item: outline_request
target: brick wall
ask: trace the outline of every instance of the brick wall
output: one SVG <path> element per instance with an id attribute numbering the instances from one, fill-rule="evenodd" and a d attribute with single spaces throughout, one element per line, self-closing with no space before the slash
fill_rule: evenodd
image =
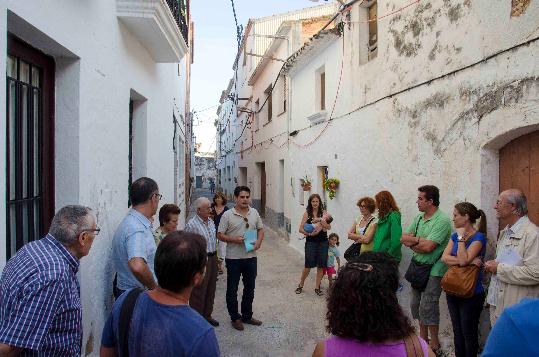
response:
<path id="1" fill-rule="evenodd" d="M 323 16 L 321 17 L 313 18 L 306 20 L 302 21 L 302 42 L 304 43 L 319 31 L 331 18 L 331 16 Z M 330 29 L 335 27 L 333 22 L 325 29 Z"/>
<path id="2" fill-rule="evenodd" d="M 511 17 L 517 17 L 521 15 L 525 12 L 529 5 L 531 1 L 532 0 L 512 0 L 511 15 Z"/>

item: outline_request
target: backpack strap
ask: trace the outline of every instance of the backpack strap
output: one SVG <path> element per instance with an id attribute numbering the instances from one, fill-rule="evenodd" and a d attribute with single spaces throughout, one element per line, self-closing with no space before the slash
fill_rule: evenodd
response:
<path id="1" fill-rule="evenodd" d="M 129 355 L 128 343 L 129 337 L 130 326 L 134 309 L 139 296 L 144 290 L 141 288 L 133 288 L 127 295 L 121 306 L 119 321 L 119 331 L 118 333 L 119 337 L 118 356 L 124 357 L 128 357 Z"/>
<path id="2" fill-rule="evenodd" d="M 407 357 L 422 357 L 424 356 L 423 352 L 418 336 L 414 333 L 412 333 L 404 339 L 405 346 L 406 352 Z"/>

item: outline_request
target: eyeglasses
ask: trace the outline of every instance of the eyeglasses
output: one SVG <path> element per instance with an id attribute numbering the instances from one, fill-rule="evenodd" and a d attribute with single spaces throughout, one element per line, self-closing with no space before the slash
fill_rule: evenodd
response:
<path id="1" fill-rule="evenodd" d="M 358 206 L 360 207 L 358 208 L 368 208 L 364 205 L 362 204 Z"/>
<path id="2" fill-rule="evenodd" d="M 159 201 L 161 200 L 163 196 L 162 195 L 158 193 L 154 193 L 154 196 L 157 196 Z"/>
<path id="3" fill-rule="evenodd" d="M 81 232 L 93 232 L 95 237 L 96 236 L 99 235 L 99 234 L 101 230 L 98 226 L 96 229 L 86 229 Z"/>
<path id="4" fill-rule="evenodd" d="M 246 229 L 249 229 L 249 226 L 248 219 L 244 217 L 244 220 L 246 224 Z"/>

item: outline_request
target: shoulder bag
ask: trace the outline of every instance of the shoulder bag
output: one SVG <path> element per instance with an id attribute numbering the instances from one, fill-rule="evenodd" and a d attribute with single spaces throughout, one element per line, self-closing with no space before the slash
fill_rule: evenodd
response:
<path id="1" fill-rule="evenodd" d="M 117 349 L 117 355 L 123 357 L 129 357 L 129 350 L 128 346 L 129 334 L 132 317 L 135 305 L 140 295 L 144 290 L 141 288 L 135 288 L 129 292 L 122 304 L 120 312 L 119 321 L 119 327 L 118 331 L 119 339 Z"/>
<path id="2" fill-rule="evenodd" d="M 361 243 L 358 242 L 354 242 L 345 252 L 343 256 L 347 261 L 352 259 L 360 255 L 361 247 Z M 366 233 L 369 226 L 374 219 L 374 217 L 372 217 L 367 224 L 364 231 Z"/>
<path id="3" fill-rule="evenodd" d="M 408 268 L 405 274 L 405 278 L 411 285 L 414 289 L 423 292 L 427 286 L 430 275 L 430 272 L 434 264 L 430 264 L 422 263 L 417 262 L 412 259 Z M 414 236 L 418 235 L 417 234 L 418 228 L 421 218 L 417 222 L 415 229 Z"/>
<path id="4" fill-rule="evenodd" d="M 473 296 L 479 273 L 479 267 L 473 264 L 464 267 L 458 266 L 451 266 L 444 275 L 441 281 L 441 288 L 448 294 L 463 298 L 469 298 Z"/>
<path id="5" fill-rule="evenodd" d="M 404 339 L 406 354 L 407 357 L 424 357 L 424 355 L 422 347 L 418 337 L 415 333 L 412 333 Z"/>

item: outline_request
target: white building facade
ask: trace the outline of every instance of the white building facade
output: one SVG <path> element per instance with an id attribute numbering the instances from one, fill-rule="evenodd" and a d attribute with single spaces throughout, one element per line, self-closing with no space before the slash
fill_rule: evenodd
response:
<path id="1" fill-rule="evenodd" d="M 302 252 L 304 242 L 298 239 L 298 228 L 309 194 L 319 193 L 335 219 L 331 229 L 341 236 L 343 251 L 349 244 L 345 233 L 359 213 L 355 202 L 362 196 L 373 196 L 382 189 L 391 191 L 402 211 L 403 227 L 407 226 L 418 212 L 415 202 L 418 186 L 432 183 L 441 189 L 441 209 L 451 215 L 455 203 L 466 200 L 483 209 L 487 213 L 490 242 L 494 242 L 499 226 L 493 208 L 499 191 L 511 187 L 519 187 L 529 196 L 530 217 L 539 224 L 538 160 L 539 116 L 537 101 L 539 93 L 537 48 L 539 3 L 526 1 L 506 2 L 477 1 L 423 2 L 388 0 L 357 2 L 336 19 L 339 31 L 326 29 L 310 41 L 287 61 L 284 72 L 288 78 L 287 115 L 265 134 L 260 132 L 239 162 L 240 169 L 244 166 L 256 200 L 265 187 L 267 198 L 265 210 L 284 215 L 275 228 L 286 232 L 292 246 Z M 322 183 L 329 178 L 337 178 L 341 182 L 332 201 Z M 313 182 L 310 191 L 303 191 L 300 180 L 306 176 Z M 278 113 L 277 102 L 273 100 L 273 111 Z M 248 133 L 243 140 L 252 140 Z"/>
<path id="2" fill-rule="evenodd" d="M 177 203 L 186 213 L 186 142 L 191 139 L 185 137 L 188 114 L 188 75 L 191 58 L 189 52 L 189 5 L 184 1 L 100 0 L 85 2 L 54 0 L 37 2 L 0 0 L 0 47 L 6 49 L 0 57 L 0 68 L 7 68 L 0 85 L 0 133 L 0 169 L 7 174 L 0 175 L 0 187 L 5 188 L 0 203 L 0 270 L 25 242 L 40 238 L 47 230 L 54 212 L 66 204 L 83 204 L 95 210 L 101 230 L 88 257 L 82 258 L 80 272 L 84 332 L 83 355 L 98 355 L 101 331 L 112 301 L 112 284 L 113 274 L 110 254 L 112 236 L 117 226 L 128 210 L 128 184 L 143 175 L 156 179 L 163 197 L 162 203 Z"/>

